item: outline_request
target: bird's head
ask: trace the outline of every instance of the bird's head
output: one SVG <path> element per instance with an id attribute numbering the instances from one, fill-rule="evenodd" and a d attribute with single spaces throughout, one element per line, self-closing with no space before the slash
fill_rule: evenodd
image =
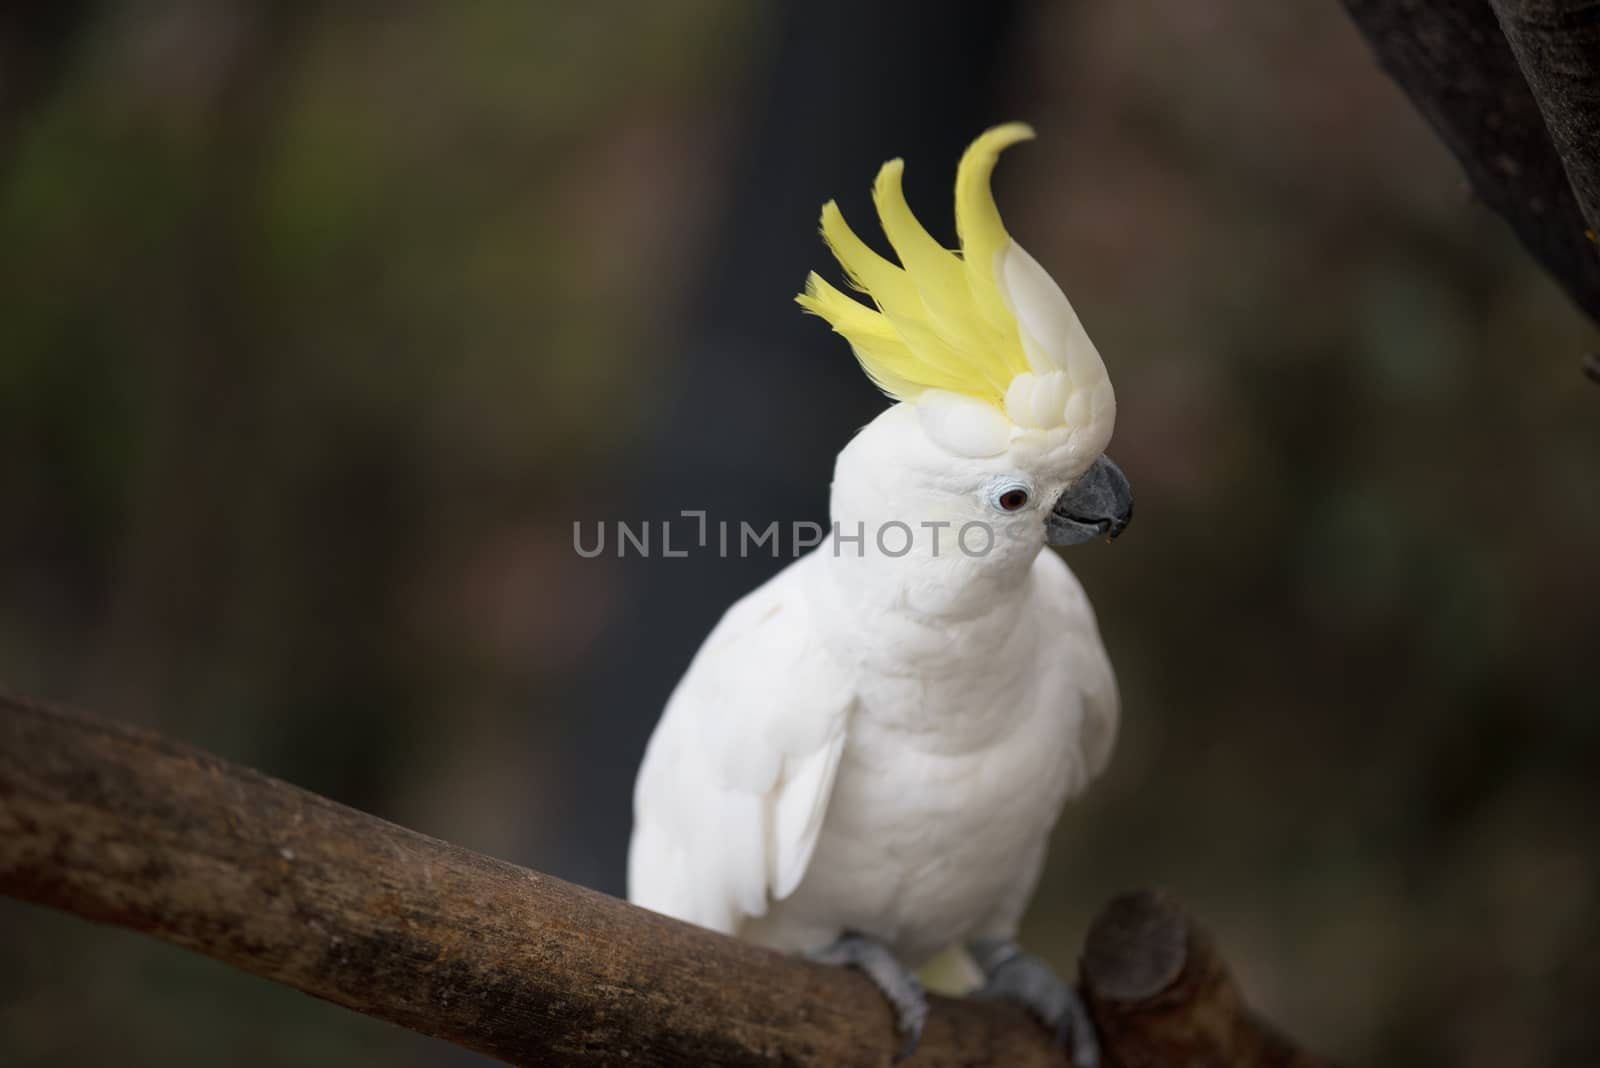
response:
<path id="1" fill-rule="evenodd" d="M 835 502 L 843 497 L 853 517 L 898 518 L 909 523 L 984 523 L 1022 552 L 1045 544 L 1070 545 L 1121 533 L 1132 516 L 1129 482 L 1104 453 L 1113 431 L 1116 401 L 1104 366 L 1073 308 L 1054 280 L 1006 231 L 993 198 L 989 179 L 1002 149 L 1034 136 L 1029 126 L 1014 122 L 987 131 L 968 148 L 959 165 L 954 203 L 960 252 L 944 249 L 914 218 L 902 192 L 903 161 L 893 159 L 881 168 L 874 189 L 874 203 L 899 265 L 879 256 L 855 235 L 832 200 L 822 209 L 821 232 L 849 280 L 874 306 L 860 303 L 812 272 L 798 302 L 848 340 L 867 375 L 897 403 L 875 420 L 842 452 L 835 479 Z"/>

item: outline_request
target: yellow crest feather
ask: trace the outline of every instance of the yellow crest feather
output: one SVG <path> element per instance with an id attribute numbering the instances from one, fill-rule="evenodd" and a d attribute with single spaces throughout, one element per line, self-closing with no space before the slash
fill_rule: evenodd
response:
<path id="1" fill-rule="evenodd" d="M 1008 385 L 1030 368 L 1015 318 L 1007 306 L 995 277 L 998 259 L 1011 241 L 994 202 L 990 180 L 1001 150 L 1035 135 L 1025 123 L 1009 123 L 984 132 L 964 153 L 957 172 L 955 206 L 959 253 L 944 248 L 922 227 L 909 208 L 902 190 L 903 161 L 896 159 L 884 164 L 874 185 L 874 200 L 884 231 L 900 262 L 899 266 L 874 252 L 850 229 L 833 200 L 822 206 L 821 233 L 853 287 L 867 295 L 877 310 L 846 295 L 813 272 L 797 302 L 807 311 L 821 317 L 846 338 L 869 377 L 890 396 L 907 401 L 927 389 L 947 390 L 1003 405 Z"/>

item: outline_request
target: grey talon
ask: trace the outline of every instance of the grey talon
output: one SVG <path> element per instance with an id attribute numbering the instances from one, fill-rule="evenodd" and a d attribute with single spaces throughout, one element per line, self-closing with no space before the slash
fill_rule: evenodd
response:
<path id="1" fill-rule="evenodd" d="M 808 958 L 818 962 L 853 967 L 865 974 L 889 1002 L 895 1017 L 896 1029 L 903 1039 L 895 1059 L 897 1063 L 909 1057 L 920 1043 L 928 1015 L 927 998 L 920 982 L 883 943 L 863 935 L 846 933 L 829 946 L 807 952 Z"/>
<path id="2" fill-rule="evenodd" d="M 1074 1068 L 1099 1068 L 1100 1061 L 1098 1040 L 1085 1005 L 1072 985 L 1064 981 L 1043 961 L 1025 953 L 1012 940 L 992 939 L 975 942 L 967 948 L 985 978 L 985 983 L 974 996 L 1018 1002 L 1025 1007 L 1055 1033 L 1062 1046 L 1070 1050 Z"/>

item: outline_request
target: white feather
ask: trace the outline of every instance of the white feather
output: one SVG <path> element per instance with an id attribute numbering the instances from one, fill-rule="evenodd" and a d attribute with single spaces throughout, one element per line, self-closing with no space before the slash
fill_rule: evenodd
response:
<path id="1" fill-rule="evenodd" d="M 1062 806 L 1103 768 L 1116 731 L 1116 687 L 1084 591 L 1058 556 L 1043 550 L 1042 511 L 999 520 L 983 489 L 1001 477 L 1026 477 L 1040 502 L 1050 501 L 1077 473 L 1045 430 L 1020 430 L 999 455 L 973 457 L 951 450 L 948 434 L 933 433 L 920 403 L 897 405 L 875 419 L 839 456 L 831 510 L 841 529 L 868 531 L 859 544 L 829 541 L 729 609 L 691 664 L 653 735 L 637 785 L 628 888 L 635 903 L 787 950 L 815 948 L 852 929 L 883 939 L 911 968 L 972 937 L 1013 935 L 1039 874 L 1049 833 Z M 871 532 L 892 521 L 911 526 L 935 516 L 953 530 L 968 521 L 1010 524 L 981 558 L 957 552 L 947 532 L 942 554 L 922 538 L 904 555 L 878 547 Z M 933 426 L 982 427 L 954 405 L 934 417 Z M 1059 404 L 1057 386 L 1044 382 L 1038 397 Z M 982 434 L 956 434 L 967 447 Z"/>
<path id="2" fill-rule="evenodd" d="M 1005 414 L 993 404 L 967 395 L 939 390 L 928 390 L 918 397 L 915 405 L 924 433 L 953 455 L 965 457 L 987 457 L 1004 453 L 1012 435 L 1012 424 Z"/>
<path id="3" fill-rule="evenodd" d="M 635 831 L 629 859 L 629 897 L 638 904 L 732 934 L 745 919 L 765 914 L 770 899 L 782 899 L 799 882 L 812 855 L 844 742 L 850 697 L 844 674 L 810 637 L 809 609 L 800 584 L 802 560 L 732 607 L 711 634 L 672 696 L 647 752 L 635 790 Z"/>

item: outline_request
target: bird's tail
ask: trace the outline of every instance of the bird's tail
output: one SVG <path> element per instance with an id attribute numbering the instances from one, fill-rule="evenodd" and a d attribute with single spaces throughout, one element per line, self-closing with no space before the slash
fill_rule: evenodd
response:
<path id="1" fill-rule="evenodd" d="M 981 986 L 983 981 L 983 975 L 976 963 L 963 947 L 958 944 L 947 948 L 917 971 L 917 977 L 928 991 L 951 996 L 961 996 Z"/>

